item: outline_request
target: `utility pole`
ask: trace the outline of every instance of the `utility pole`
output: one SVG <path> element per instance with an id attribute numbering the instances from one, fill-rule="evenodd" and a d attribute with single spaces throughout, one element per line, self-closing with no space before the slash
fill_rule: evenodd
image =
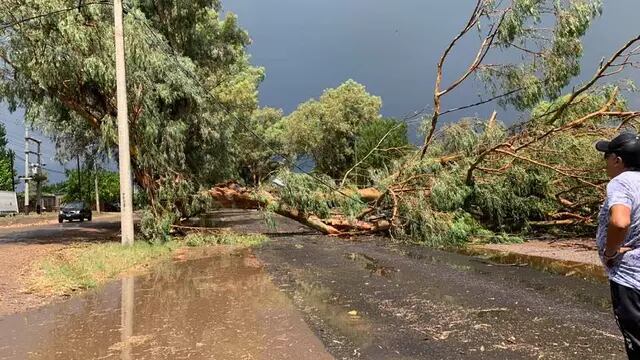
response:
<path id="1" fill-rule="evenodd" d="M 114 0 L 113 4 L 114 12 L 116 69 L 118 136 L 119 150 L 119 165 L 121 212 L 121 241 L 123 245 L 132 245 L 134 240 L 132 188 L 129 135 L 126 78 L 126 74 L 123 21 L 122 0 Z"/>
<path id="2" fill-rule="evenodd" d="M 94 163 L 94 168 L 95 172 L 94 177 L 95 193 L 96 205 L 96 210 L 99 215 L 101 213 L 100 208 L 99 191 L 98 180 L 98 176 L 99 176 L 97 163 Z"/>
<path id="3" fill-rule="evenodd" d="M 30 166 L 29 161 L 29 133 L 28 128 L 25 128 L 25 173 L 24 180 L 25 184 L 24 197 L 24 210 L 26 214 L 29 214 L 29 184 L 30 176 L 29 170 Z"/>
<path id="4" fill-rule="evenodd" d="M 15 183 L 14 162 L 15 153 L 12 151 L 9 152 L 11 167 L 11 173 L 12 191 L 14 192 L 16 191 L 15 187 Z"/>
<path id="5" fill-rule="evenodd" d="M 35 173 L 37 175 L 36 180 L 37 187 L 36 204 L 36 210 L 39 215 L 42 211 L 42 191 L 41 193 L 42 185 L 42 164 L 41 157 L 42 159 L 41 148 L 41 141 L 36 140 L 34 139 L 30 139 L 36 142 L 37 146 L 37 167 Z"/>
<path id="6" fill-rule="evenodd" d="M 32 168 L 31 173 L 35 176 L 27 180 L 36 179 L 36 210 L 39 215 L 41 213 L 42 205 L 41 190 L 42 180 L 42 164 L 41 157 L 42 159 L 41 148 L 41 141 L 29 136 L 27 131 L 25 138 L 25 152 L 26 166 Z M 37 155 L 37 163 L 31 165 L 28 160 L 30 154 Z M 36 143 L 37 147 L 37 152 L 29 150 L 29 141 Z M 28 199 L 27 182 L 25 182 L 25 199 Z M 28 202 L 25 200 L 25 207 L 28 207 Z"/>
<path id="7" fill-rule="evenodd" d="M 77 170 L 78 184 L 79 200 L 82 201 L 83 199 L 82 186 L 81 175 L 80 166 L 79 155 L 77 155 Z"/>

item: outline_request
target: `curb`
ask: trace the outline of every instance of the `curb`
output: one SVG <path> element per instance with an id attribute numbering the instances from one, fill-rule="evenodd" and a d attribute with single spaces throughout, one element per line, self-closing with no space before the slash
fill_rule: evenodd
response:
<path id="1" fill-rule="evenodd" d="M 526 266 L 538 270 L 565 276 L 574 276 L 593 281 L 605 283 L 608 282 L 608 278 L 602 266 L 589 263 L 577 262 L 546 257 L 485 248 L 476 245 L 472 245 L 463 248 L 453 249 L 454 252 L 469 256 L 479 257 L 487 261 L 501 265 Z"/>

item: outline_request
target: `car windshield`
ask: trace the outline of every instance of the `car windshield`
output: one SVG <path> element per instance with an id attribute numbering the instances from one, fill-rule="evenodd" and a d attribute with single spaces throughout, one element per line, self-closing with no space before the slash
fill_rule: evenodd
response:
<path id="1" fill-rule="evenodd" d="M 81 202 L 72 202 L 63 206 L 64 209 L 75 209 L 80 210 L 84 208 L 84 204 Z"/>

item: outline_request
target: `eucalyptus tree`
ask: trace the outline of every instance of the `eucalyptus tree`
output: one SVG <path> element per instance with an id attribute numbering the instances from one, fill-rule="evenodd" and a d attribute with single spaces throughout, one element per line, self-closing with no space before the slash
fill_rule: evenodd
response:
<path id="1" fill-rule="evenodd" d="M 262 77 L 262 70 L 250 66 L 245 49 L 250 41 L 248 34 L 238 26 L 236 17 L 228 12 L 223 18 L 220 0 L 132 0 L 125 4 L 125 37 L 132 163 L 135 181 L 147 192 L 153 215 L 189 216 L 196 201 L 193 195 L 201 188 L 235 174 L 235 138 L 257 106 L 257 85 Z M 81 152 L 117 153 L 117 145 L 113 21 L 111 4 L 103 1 L 49 0 L 3 0 L 0 7 L 0 68 L 0 100 L 9 103 L 12 109 L 25 108 L 27 121 L 46 132 L 57 143 L 62 159 Z"/>

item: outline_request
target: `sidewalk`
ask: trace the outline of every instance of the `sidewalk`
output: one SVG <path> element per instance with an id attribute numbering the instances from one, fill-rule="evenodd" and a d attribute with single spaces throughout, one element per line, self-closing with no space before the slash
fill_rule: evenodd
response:
<path id="1" fill-rule="evenodd" d="M 594 239 L 586 238 L 578 238 L 574 239 L 548 240 L 532 240 L 519 244 L 495 244 L 473 245 L 461 251 L 469 255 L 478 255 L 483 257 L 488 261 L 492 261 L 502 265 L 522 266 L 527 265 L 538 269 L 569 276 L 579 276 L 585 278 L 594 278 L 600 281 L 606 281 L 607 278 L 598 255 Z"/>

